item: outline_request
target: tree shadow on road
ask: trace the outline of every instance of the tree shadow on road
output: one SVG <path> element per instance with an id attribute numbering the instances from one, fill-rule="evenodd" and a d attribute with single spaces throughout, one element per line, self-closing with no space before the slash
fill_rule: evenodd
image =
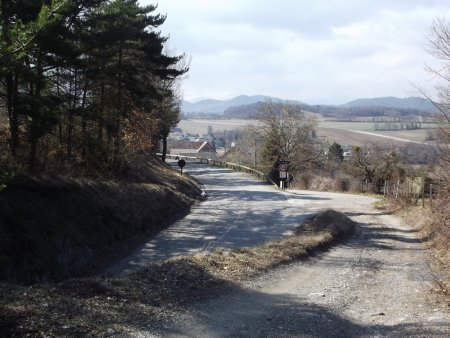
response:
<path id="1" fill-rule="evenodd" d="M 399 337 L 412 336 L 441 337 L 448 333 L 448 323 L 406 323 L 399 325 L 386 325 L 382 323 L 383 313 L 373 314 L 376 324 L 366 325 L 354 321 L 330 309 L 323 305 L 315 304 L 313 299 L 316 295 L 305 295 L 301 298 L 290 294 L 270 294 L 241 288 L 237 288 L 221 297 L 204 303 L 195 304 L 185 310 L 190 313 L 187 320 L 179 320 L 167 326 L 161 333 L 165 336 L 228 337 L 357 337 L 380 336 Z"/>
<path id="2" fill-rule="evenodd" d="M 387 226 L 380 221 L 367 223 L 360 222 L 358 223 L 359 229 L 358 236 L 357 236 L 347 244 L 351 246 L 374 248 L 386 250 L 425 250 L 420 244 L 421 244 L 427 241 L 427 237 L 419 230 L 421 229 Z M 368 212 L 366 213 L 345 213 L 348 217 L 371 216 L 377 216 L 384 215 L 377 212 L 373 213 Z"/>

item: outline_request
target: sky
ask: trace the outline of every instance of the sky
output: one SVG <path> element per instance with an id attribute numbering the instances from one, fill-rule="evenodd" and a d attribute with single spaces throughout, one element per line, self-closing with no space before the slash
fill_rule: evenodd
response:
<path id="1" fill-rule="evenodd" d="M 191 101 L 207 98 L 225 100 L 240 95 L 265 95 L 290 100 L 298 100 L 311 104 L 341 104 L 359 98 L 420 96 L 414 85 L 432 93 L 435 80 L 425 69 L 426 65 L 432 65 L 436 62 L 426 51 L 428 34 L 434 18 L 450 18 L 450 0 L 253 0 L 140 0 L 141 5 L 158 4 L 157 13 L 167 15 L 165 23 L 157 29 L 165 36 L 169 36 L 167 46 L 170 53 L 180 54 L 185 53 L 190 60 L 190 70 L 182 84 L 182 93 L 185 99 Z"/>

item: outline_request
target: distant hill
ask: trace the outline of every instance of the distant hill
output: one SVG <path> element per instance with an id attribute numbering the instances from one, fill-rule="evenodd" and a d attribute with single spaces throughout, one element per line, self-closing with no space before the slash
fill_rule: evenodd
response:
<path id="1" fill-rule="evenodd" d="M 207 99 L 192 103 L 188 101 L 183 101 L 181 109 L 183 113 L 195 113 L 213 115 L 222 115 L 228 118 L 248 118 L 255 114 L 259 109 L 259 103 L 270 101 L 275 102 L 284 102 L 299 105 L 302 110 L 320 114 L 326 117 L 345 119 L 353 117 L 392 116 L 428 116 L 436 109 L 428 100 L 418 97 L 399 98 L 393 97 L 369 98 L 358 99 L 342 105 L 309 105 L 300 101 L 284 100 L 279 98 L 259 95 L 251 96 L 242 95 L 229 100 L 219 100 Z"/>
<path id="2" fill-rule="evenodd" d="M 279 102 L 286 101 L 279 98 L 260 95 L 250 96 L 245 95 L 241 95 L 229 100 L 221 100 L 207 99 L 199 101 L 194 103 L 187 101 L 182 101 L 181 109 L 183 113 L 194 113 L 217 114 L 222 114 L 226 110 L 231 107 L 242 106 L 253 104 L 259 102 L 265 102 L 270 101 L 275 102 Z"/>
<path id="3" fill-rule="evenodd" d="M 260 111 L 263 102 L 254 103 L 245 105 L 234 106 L 226 109 L 223 114 L 224 118 L 235 119 L 243 119 L 254 118 L 256 114 Z M 300 109 L 304 111 L 313 112 L 317 112 L 317 109 L 314 107 L 298 101 L 283 101 L 288 103 L 296 105 Z M 272 102 L 276 102 L 273 99 Z"/>
<path id="4" fill-rule="evenodd" d="M 435 108 L 433 104 L 424 98 L 418 97 L 396 98 L 398 97 L 382 97 L 378 98 L 364 98 L 355 100 L 340 106 L 343 107 L 378 107 L 395 108 L 406 109 L 429 110 L 434 110 Z"/>

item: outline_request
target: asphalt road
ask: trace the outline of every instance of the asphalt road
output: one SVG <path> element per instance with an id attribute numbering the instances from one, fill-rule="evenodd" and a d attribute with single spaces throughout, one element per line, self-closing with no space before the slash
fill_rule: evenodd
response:
<path id="1" fill-rule="evenodd" d="M 208 196 L 207 200 L 193 207 L 190 214 L 170 227 L 160 233 L 138 248 L 129 256 L 113 265 L 105 272 L 113 274 L 126 273 L 150 262 L 171 257 L 220 248 L 226 248 L 250 246 L 291 233 L 293 229 L 309 215 L 323 209 L 332 208 L 339 210 L 357 210 L 359 206 L 363 207 L 374 202 L 374 198 L 356 195 L 322 192 L 298 191 L 282 191 L 257 179 L 250 175 L 223 168 L 211 167 L 199 164 L 188 163 L 184 169 L 184 173 L 194 176 L 201 181 Z"/>
<path id="2" fill-rule="evenodd" d="M 280 191 L 249 176 L 224 169 L 189 164 L 187 171 L 205 183 L 209 196 L 208 200 L 194 208 L 191 214 L 154 238 L 121 263 L 119 271 L 126 271 L 152 260 L 221 247 L 247 246 L 288 233 L 308 215 L 322 209 L 331 208 L 344 212 L 358 223 L 358 230 L 349 241 L 317 256 L 274 269 L 236 285 L 236 289 L 205 301 L 200 301 L 173 313 L 166 320 L 142 329 L 129 328 L 123 337 L 309 337 L 437 337 L 450 337 L 450 319 L 447 302 L 434 291 L 435 272 L 431 269 L 422 235 L 413 224 L 405 224 L 401 219 L 373 207 L 374 198 L 360 195 L 302 191 Z"/>

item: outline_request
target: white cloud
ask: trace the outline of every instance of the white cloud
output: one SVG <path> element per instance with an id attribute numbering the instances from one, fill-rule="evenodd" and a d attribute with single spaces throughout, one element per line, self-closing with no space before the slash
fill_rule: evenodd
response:
<path id="1" fill-rule="evenodd" d="M 159 2 L 158 11 L 167 15 L 166 23 L 160 28 L 164 35 L 170 34 L 169 45 L 192 56 L 191 69 L 183 87 L 186 97 L 228 98 L 241 94 L 262 94 L 302 100 L 311 103 L 340 103 L 359 97 L 391 96 L 404 96 L 412 94 L 409 81 L 431 88 L 423 65 L 432 59 L 424 50 L 426 43 L 425 36 L 433 19 L 438 16 L 450 16 L 450 1 L 392 0 L 317 0 L 313 1 L 271 0 L 166 0 Z"/>

